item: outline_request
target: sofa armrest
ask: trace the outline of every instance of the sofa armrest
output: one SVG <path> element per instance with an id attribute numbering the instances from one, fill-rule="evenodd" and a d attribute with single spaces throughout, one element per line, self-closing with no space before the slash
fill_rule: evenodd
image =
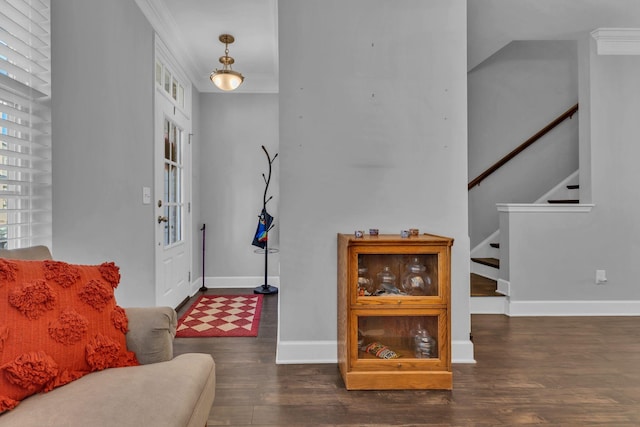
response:
<path id="1" fill-rule="evenodd" d="M 29 260 L 51 260 L 52 256 L 50 250 L 45 246 L 40 245 L 31 247 L 16 249 L 0 249 L 0 258 L 14 259 Z"/>
<path id="2" fill-rule="evenodd" d="M 144 308 L 125 308 L 128 319 L 129 330 L 126 335 L 126 338 L 128 350 L 135 352 L 139 362 L 142 364 L 148 364 L 171 360 L 173 357 L 173 338 L 175 337 L 177 322 L 177 315 L 174 309 L 167 307 L 146 307 Z"/>

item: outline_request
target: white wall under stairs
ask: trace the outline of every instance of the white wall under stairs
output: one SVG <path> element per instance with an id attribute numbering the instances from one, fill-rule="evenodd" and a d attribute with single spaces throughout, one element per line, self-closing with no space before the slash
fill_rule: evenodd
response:
<path id="1" fill-rule="evenodd" d="M 568 188 L 579 184 L 579 171 L 575 171 L 534 202 L 534 205 L 549 205 L 547 200 L 570 199 L 579 199 L 579 188 Z M 470 312 L 473 314 L 505 314 L 510 310 L 505 296 L 501 297 L 471 297 Z M 501 240 L 499 228 L 479 244 L 471 250 L 471 258 L 494 258 L 501 259 L 500 253 L 503 246 L 496 248 L 491 246 L 492 243 L 500 243 Z M 504 293 L 507 297 L 510 293 L 510 285 L 509 281 L 505 279 L 504 275 L 499 275 L 501 270 L 472 261 L 470 271 L 481 276 L 489 278 L 498 282 L 498 293 Z M 501 267 L 508 269 L 502 260 L 501 261 Z"/>

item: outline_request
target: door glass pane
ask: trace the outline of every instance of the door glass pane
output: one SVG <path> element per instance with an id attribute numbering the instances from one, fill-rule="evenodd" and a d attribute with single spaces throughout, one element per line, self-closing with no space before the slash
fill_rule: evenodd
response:
<path id="1" fill-rule="evenodd" d="M 169 199 L 168 197 L 169 202 L 173 203 L 177 202 L 176 198 L 177 190 L 177 176 L 176 178 L 177 170 L 177 166 L 173 165 L 170 165 L 169 184 Z"/>
<path id="2" fill-rule="evenodd" d="M 169 160 L 170 158 L 170 141 L 169 137 L 170 133 L 170 129 L 171 123 L 166 119 L 165 118 L 164 127 L 164 137 L 165 155 L 164 153 L 165 160 Z"/>
<path id="3" fill-rule="evenodd" d="M 175 133 L 176 129 L 174 124 L 170 122 L 169 135 L 169 152 L 167 156 L 165 157 L 169 160 L 174 161 L 175 159 Z"/>
<path id="4" fill-rule="evenodd" d="M 165 66 L 165 70 L 164 88 L 167 93 L 170 93 L 171 81 L 172 77 L 171 74 L 167 68 Z"/>
<path id="5" fill-rule="evenodd" d="M 164 185 L 163 200 L 166 206 L 166 203 L 169 199 L 169 193 L 170 183 L 169 176 L 170 178 L 169 170 L 170 166 L 169 165 L 165 163 L 164 168 L 164 179 L 163 177 Z"/>
<path id="6" fill-rule="evenodd" d="M 182 194 L 181 190 L 182 186 L 182 168 L 176 167 L 175 168 L 175 191 L 174 196 L 176 200 L 176 201 L 181 200 L 182 200 Z"/>
<path id="7" fill-rule="evenodd" d="M 172 81 L 172 88 L 171 95 L 174 100 L 177 100 L 178 84 L 175 78 Z"/>
<path id="8" fill-rule="evenodd" d="M 169 227 L 169 238 L 170 244 L 176 243 L 177 237 L 176 231 L 179 225 L 177 219 L 178 221 L 177 214 L 177 206 L 170 206 Z"/>
<path id="9" fill-rule="evenodd" d="M 175 136 L 174 140 L 175 142 L 175 146 L 173 156 L 173 161 L 177 163 L 180 167 L 181 166 L 182 160 L 182 149 L 181 145 L 182 143 L 183 133 L 181 129 L 177 128 L 175 130 Z"/>
<path id="10" fill-rule="evenodd" d="M 170 244 L 169 237 L 169 227 L 168 222 L 163 222 L 162 225 L 164 228 L 164 246 L 168 246 Z M 164 217 L 167 218 L 169 217 L 169 206 L 165 206 L 164 211 Z"/>
<path id="11" fill-rule="evenodd" d="M 173 245 L 182 241 L 183 233 L 184 202 L 183 197 L 184 193 L 182 187 L 183 183 L 183 172 L 184 166 L 182 162 L 183 157 L 182 153 L 184 132 L 169 118 L 165 118 L 164 127 L 164 170 L 163 174 L 164 186 L 163 197 L 164 215 L 168 221 L 163 223 L 164 227 L 164 247 Z"/>
<path id="12" fill-rule="evenodd" d="M 180 207 L 176 207 L 176 217 L 175 238 L 175 242 L 178 242 L 182 240 L 182 208 Z"/>
<path id="13" fill-rule="evenodd" d="M 178 90 L 178 105 L 183 108 L 184 108 L 184 87 L 181 85 L 179 85 Z"/>
<path id="14" fill-rule="evenodd" d="M 162 65 L 158 60 L 156 63 L 155 73 L 156 81 L 157 84 L 162 85 L 162 73 L 163 69 Z"/>

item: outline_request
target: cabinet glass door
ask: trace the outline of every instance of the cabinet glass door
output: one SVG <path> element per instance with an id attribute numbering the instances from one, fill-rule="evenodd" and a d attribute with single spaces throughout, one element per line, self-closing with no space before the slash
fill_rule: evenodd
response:
<path id="1" fill-rule="evenodd" d="M 385 298 L 390 297 L 434 297 L 441 297 L 440 282 L 438 275 L 438 265 L 440 257 L 438 253 L 386 254 L 369 253 L 357 253 L 357 275 L 352 281 L 359 302 L 366 302 L 359 297 Z"/>
<path id="2" fill-rule="evenodd" d="M 428 314 L 412 315 L 401 313 L 394 315 L 357 315 L 357 359 L 369 361 L 401 361 L 407 359 L 416 359 L 433 360 L 441 358 L 445 343 L 439 342 L 440 330 L 446 321 L 445 312 L 437 310 L 429 310 Z"/>

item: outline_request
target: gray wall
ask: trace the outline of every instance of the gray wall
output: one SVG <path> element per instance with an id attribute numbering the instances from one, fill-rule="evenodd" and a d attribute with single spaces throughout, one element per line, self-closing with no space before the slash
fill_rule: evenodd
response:
<path id="1" fill-rule="evenodd" d="M 637 314 L 640 310 L 640 290 L 637 280 L 640 269 L 637 261 L 640 256 L 639 234 L 640 201 L 635 197 L 638 175 L 637 160 L 640 156 L 640 146 L 636 143 L 640 130 L 640 97 L 640 82 L 637 77 L 640 72 L 640 56 L 600 56 L 595 53 L 594 40 L 589 40 L 581 45 L 581 79 L 580 103 L 591 107 L 581 112 L 581 151 L 590 162 L 581 166 L 580 183 L 582 189 L 588 176 L 592 201 L 595 205 L 590 213 L 513 213 L 503 225 L 508 226 L 509 278 L 511 285 L 511 309 L 514 314 L 574 313 L 583 314 Z M 603 285 L 595 285 L 595 273 L 597 269 L 606 270 L 608 282 Z M 543 304 L 553 299 L 554 304 Z M 583 174 L 583 167 L 589 172 Z"/>
<path id="2" fill-rule="evenodd" d="M 256 247 L 251 245 L 262 204 L 265 185 L 262 176 L 268 174 L 268 161 L 261 147 L 265 146 L 272 157 L 279 151 L 278 112 L 278 94 L 221 94 L 207 93 L 200 95 L 199 111 L 200 123 L 195 140 L 199 155 L 193 157 L 199 168 L 199 190 L 195 197 L 199 202 L 199 226 L 206 223 L 206 276 L 219 278 L 260 277 L 264 276 L 264 256 L 253 253 Z M 275 217 L 275 228 L 269 233 L 269 246 L 275 248 L 279 247 L 279 191 L 280 157 L 273 162 L 272 179 L 267 194 L 274 197 L 267 205 L 268 212 Z M 279 254 L 271 254 L 269 258 L 269 276 L 277 276 L 279 269 Z M 239 282 L 225 279 L 228 287 Z M 262 285 L 262 280 L 254 285 Z M 201 272 L 200 266 L 196 271 Z"/>
<path id="3" fill-rule="evenodd" d="M 594 221 L 595 241 L 599 242 L 598 249 L 592 246 L 593 270 L 597 264 L 608 270 L 609 278 L 608 291 L 614 295 L 623 295 L 629 298 L 640 299 L 640 287 L 636 286 L 640 269 L 637 261 L 640 256 L 640 226 L 638 222 L 640 215 L 640 200 L 637 196 L 638 170 L 640 123 L 640 79 L 640 56 L 597 56 L 591 49 L 590 92 L 591 121 L 590 136 L 592 201 L 596 204 Z M 613 251 L 601 250 L 604 248 L 617 248 Z"/>
<path id="4" fill-rule="evenodd" d="M 313 1 L 281 0 L 279 4 L 281 174 L 280 201 L 281 277 L 278 361 L 286 362 L 336 359 L 336 233 L 376 227 L 383 233 L 395 233 L 410 227 L 455 238 L 452 263 L 454 359 L 468 358 L 472 353 L 469 341 L 469 246 L 467 224 L 467 175 L 466 0 L 405 0 L 401 7 L 389 0 Z"/>
<path id="5" fill-rule="evenodd" d="M 481 64 L 468 74 L 469 148 L 469 180 L 473 179 L 502 157 L 525 141 L 578 101 L 578 61 L 576 41 L 517 41 L 511 43 Z M 532 203 L 578 169 L 578 114 L 572 120 L 568 120 L 520 154 L 480 184 L 469 191 L 469 225 L 472 249 L 498 229 L 498 215 L 495 203 Z"/>
<path id="6" fill-rule="evenodd" d="M 153 235 L 154 230 L 152 205 L 142 205 L 142 187 L 153 185 L 152 131 L 153 127 L 153 43 L 151 27 L 133 1 L 67 0 L 54 0 L 52 6 L 52 64 L 53 254 L 57 259 L 89 264 L 113 261 L 121 267 L 122 282 L 116 292 L 120 306 L 153 305 L 155 301 Z"/>
<path id="7" fill-rule="evenodd" d="M 202 225 L 201 212 L 201 179 L 202 147 L 206 139 L 202 135 L 201 129 L 200 98 L 200 94 L 194 87 L 192 90 L 192 140 L 191 153 L 192 157 L 191 208 L 192 244 L 191 248 L 192 260 L 192 282 L 197 281 L 197 285 L 202 285 L 201 279 L 202 273 L 202 233 L 201 229 Z"/>

